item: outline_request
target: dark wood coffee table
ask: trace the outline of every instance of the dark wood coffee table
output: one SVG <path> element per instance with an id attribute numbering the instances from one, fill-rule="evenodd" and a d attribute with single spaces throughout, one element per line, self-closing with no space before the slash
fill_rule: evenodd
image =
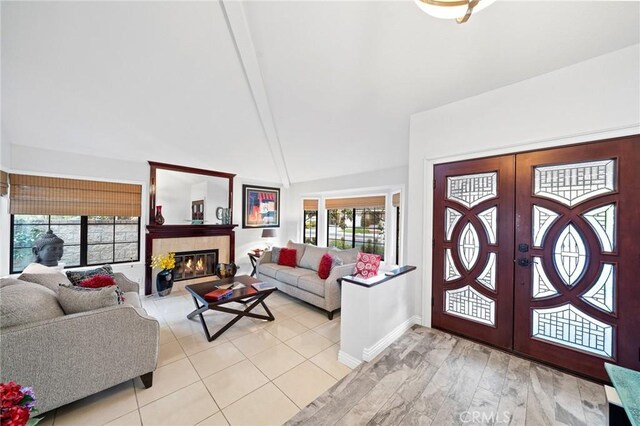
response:
<path id="1" fill-rule="evenodd" d="M 190 292 L 197 308 L 186 317 L 191 320 L 198 314 L 208 341 L 213 341 L 243 317 L 248 317 L 273 321 L 275 318 L 267 306 L 264 301 L 268 296 L 277 289 L 273 288 L 259 291 L 253 289 L 251 284 L 262 282 L 254 278 L 247 276 L 238 276 L 229 278 L 185 286 L 186 290 Z M 204 319 L 203 313 L 208 310 L 218 311 L 237 315 L 219 330 L 215 334 L 211 335 Z M 234 291 L 231 297 L 217 301 L 209 301 L 205 299 L 204 295 L 214 290 L 221 285 L 230 284 L 235 282 L 239 282 L 245 285 L 245 287 Z M 246 307 L 243 311 L 222 306 L 231 302 L 242 302 Z M 250 312 L 260 303 L 268 315 L 255 314 Z"/>

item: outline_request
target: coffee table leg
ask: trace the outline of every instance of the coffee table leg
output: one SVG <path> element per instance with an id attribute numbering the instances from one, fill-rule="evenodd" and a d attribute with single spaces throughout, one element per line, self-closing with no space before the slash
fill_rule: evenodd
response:
<path id="1" fill-rule="evenodd" d="M 269 321 L 271 321 L 275 320 L 275 318 L 264 302 L 264 298 L 260 300 L 260 302 L 262 306 L 265 310 L 270 318 Z"/>
<path id="2" fill-rule="evenodd" d="M 194 303 L 197 309 L 187 315 L 187 319 L 192 319 L 194 316 L 199 315 L 200 319 L 205 335 L 209 342 L 210 342 L 218 336 L 211 338 L 209 331 L 203 316 L 203 312 L 209 309 L 207 305 L 200 306 L 197 299 L 193 296 Z"/>

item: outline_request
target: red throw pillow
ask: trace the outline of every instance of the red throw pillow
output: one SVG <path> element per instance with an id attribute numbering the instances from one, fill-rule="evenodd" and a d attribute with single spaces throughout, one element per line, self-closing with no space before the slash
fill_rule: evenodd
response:
<path id="1" fill-rule="evenodd" d="M 296 267 L 296 262 L 297 250 L 295 249 L 281 248 L 280 255 L 278 260 L 278 264 L 281 265 L 293 267 Z"/>
<path id="2" fill-rule="evenodd" d="M 327 279 L 330 274 L 333 260 L 333 255 L 332 257 L 329 253 L 325 253 L 322 257 L 319 263 L 318 270 L 318 276 L 322 279 Z"/>
<path id="3" fill-rule="evenodd" d="M 371 278 L 377 275 L 380 263 L 381 257 L 380 255 L 371 254 L 367 253 L 358 253 L 356 264 L 355 276 L 356 274 L 364 278 Z"/>
<path id="4" fill-rule="evenodd" d="M 95 275 L 80 282 L 79 286 L 81 287 L 94 288 L 98 288 L 116 285 L 114 278 L 108 275 L 98 274 L 100 275 Z"/>

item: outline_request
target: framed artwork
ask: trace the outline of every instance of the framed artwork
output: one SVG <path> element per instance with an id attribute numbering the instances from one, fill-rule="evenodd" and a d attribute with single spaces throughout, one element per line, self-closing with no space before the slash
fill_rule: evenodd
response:
<path id="1" fill-rule="evenodd" d="M 280 221 L 280 190 L 276 188 L 248 185 L 243 185 L 243 228 L 262 228 L 279 227 Z"/>

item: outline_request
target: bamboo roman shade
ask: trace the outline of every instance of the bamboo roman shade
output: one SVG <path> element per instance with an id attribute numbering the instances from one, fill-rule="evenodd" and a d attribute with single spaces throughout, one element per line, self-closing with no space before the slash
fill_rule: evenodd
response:
<path id="1" fill-rule="evenodd" d="M 368 197 L 357 197 L 345 198 L 325 199 L 325 205 L 326 209 L 335 209 L 358 208 L 385 208 L 385 196 L 370 196 Z"/>
<path id="2" fill-rule="evenodd" d="M 8 190 L 8 175 L 5 171 L 0 171 L 0 196 L 3 196 L 7 194 Z"/>
<path id="3" fill-rule="evenodd" d="M 124 216 L 141 216 L 141 185 L 105 182 L 11 174 L 10 214 L 81 215 Z"/>
<path id="4" fill-rule="evenodd" d="M 392 196 L 392 203 L 393 207 L 399 207 L 400 205 L 400 193 L 394 193 Z"/>
<path id="5" fill-rule="evenodd" d="M 312 199 L 304 199 L 303 202 L 303 209 L 306 211 L 310 210 L 311 211 L 319 210 L 318 209 L 318 200 Z"/>

